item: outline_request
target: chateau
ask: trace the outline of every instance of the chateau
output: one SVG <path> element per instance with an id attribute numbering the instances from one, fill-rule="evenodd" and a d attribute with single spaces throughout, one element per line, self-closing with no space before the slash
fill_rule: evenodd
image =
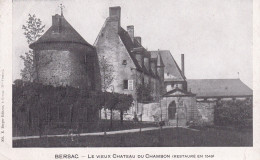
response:
<path id="1" fill-rule="evenodd" d="M 124 118 L 131 120 L 136 115 L 140 121 L 165 121 L 169 125 L 175 125 L 177 121 L 181 125 L 185 126 L 188 122 L 202 119 L 211 124 L 214 119 L 214 108 L 218 100 L 229 98 L 233 99 L 240 98 L 252 98 L 253 94 L 252 90 L 248 87 L 239 79 L 186 79 L 185 72 L 184 55 L 182 55 L 181 68 L 180 68 L 169 50 L 163 50 L 149 51 L 142 46 L 142 38 L 135 34 L 135 27 L 131 24 L 124 29 L 121 25 L 121 7 L 110 7 L 108 16 L 96 39 L 94 45 L 91 45 L 83 39 L 77 31 L 68 23 L 63 15 L 56 15 L 52 17 L 52 25 L 37 41 L 29 46 L 36 52 L 35 61 L 37 72 L 35 79 L 44 84 L 50 84 L 54 86 L 65 85 L 92 90 L 101 90 L 103 84 L 105 84 L 106 73 L 102 69 L 100 62 L 104 59 L 112 68 L 111 76 L 114 78 L 109 85 L 102 90 L 133 95 L 134 100 L 133 105 L 130 110 L 126 113 Z M 149 89 L 151 98 L 147 101 L 142 99 L 142 89 L 140 95 L 140 87 Z M 114 118 L 117 118 L 117 113 L 115 112 Z"/>
<path id="2" fill-rule="evenodd" d="M 113 91 L 115 92 L 127 94 L 132 94 L 135 100 L 135 110 L 137 113 L 139 109 L 137 99 L 137 90 L 140 85 L 146 86 L 151 89 L 151 94 L 152 98 L 151 101 L 158 101 L 159 97 L 164 93 L 164 65 L 160 54 L 156 55 L 151 55 L 151 52 L 145 49 L 142 45 L 142 41 L 141 37 L 135 35 L 134 26 L 127 26 L 127 30 L 123 29 L 120 24 L 121 24 L 121 7 L 110 7 L 109 10 L 109 16 L 106 20 L 94 44 L 99 58 L 106 58 L 111 65 L 113 65 L 114 73 L 113 71 L 114 80 L 111 85 L 113 87 Z"/>

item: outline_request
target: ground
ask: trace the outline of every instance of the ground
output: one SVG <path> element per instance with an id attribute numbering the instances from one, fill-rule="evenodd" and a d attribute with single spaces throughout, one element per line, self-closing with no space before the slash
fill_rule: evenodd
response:
<path id="1" fill-rule="evenodd" d="M 167 147 L 184 147 L 188 146 L 192 147 L 199 146 L 212 146 L 210 147 L 219 146 L 253 146 L 253 140 L 252 129 L 242 129 L 211 127 L 207 127 L 205 128 L 200 128 L 200 130 L 194 130 L 183 128 L 167 128 L 160 130 L 156 130 L 133 133 L 111 135 L 95 136 L 67 137 L 43 138 L 23 140 L 17 140 L 13 141 L 13 147 L 154 147 L 162 146 Z"/>
<path id="2" fill-rule="evenodd" d="M 157 127 L 158 125 L 157 123 L 153 122 L 142 123 L 131 121 L 123 121 L 123 123 L 122 123 L 118 120 L 113 120 L 112 127 L 110 125 L 110 120 L 100 120 L 100 121 L 81 123 L 80 125 L 77 123 L 58 124 L 52 125 L 47 126 L 47 125 L 42 127 L 42 135 L 51 135 L 68 134 L 72 128 L 74 134 L 75 133 L 79 133 L 77 132 L 84 133 L 98 132 L 107 131 L 112 131 L 130 129 L 152 127 Z M 14 137 L 23 136 L 34 136 L 39 135 L 40 131 L 38 127 L 32 128 L 31 129 L 23 127 L 19 128 L 14 127 L 13 130 L 13 135 Z"/>

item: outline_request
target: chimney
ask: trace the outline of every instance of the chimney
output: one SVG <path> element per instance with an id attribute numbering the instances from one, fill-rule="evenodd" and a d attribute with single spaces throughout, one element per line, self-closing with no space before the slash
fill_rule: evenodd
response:
<path id="1" fill-rule="evenodd" d="M 62 19 L 61 18 L 57 13 L 56 15 L 52 16 L 52 24 L 54 33 L 60 33 L 61 31 L 62 24 L 61 23 Z"/>
<path id="2" fill-rule="evenodd" d="M 117 7 L 109 7 L 109 17 L 111 18 L 119 21 L 119 27 L 121 25 L 120 21 L 121 17 L 121 7 L 119 6 L 115 6 Z"/>
<path id="3" fill-rule="evenodd" d="M 139 37 L 134 37 L 134 39 L 136 39 L 140 45 L 142 45 L 141 41 L 141 37 L 137 36 Z"/>
<path id="4" fill-rule="evenodd" d="M 184 54 L 181 54 L 181 64 L 182 72 L 183 76 L 185 76 L 185 72 L 184 71 L 185 67 L 184 62 Z"/>
<path id="5" fill-rule="evenodd" d="M 128 26 L 127 27 L 127 31 L 133 43 L 134 41 L 134 26 L 132 25 Z"/>

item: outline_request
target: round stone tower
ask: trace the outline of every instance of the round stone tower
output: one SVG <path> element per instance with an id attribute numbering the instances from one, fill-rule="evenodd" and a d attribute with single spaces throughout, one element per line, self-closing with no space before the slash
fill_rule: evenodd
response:
<path id="1" fill-rule="evenodd" d="M 80 35 L 66 20 L 63 15 L 56 14 L 55 16 L 52 16 L 52 25 L 36 42 L 32 43 L 29 47 L 34 50 L 35 55 L 34 59 L 35 71 L 35 75 L 34 80 L 40 83 L 47 84 L 55 86 L 72 86 L 78 88 L 85 88 L 94 90 L 98 87 L 97 75 L 95 75 L 98 64 L 96 52 L 94 47 L 84 40 Z"/>

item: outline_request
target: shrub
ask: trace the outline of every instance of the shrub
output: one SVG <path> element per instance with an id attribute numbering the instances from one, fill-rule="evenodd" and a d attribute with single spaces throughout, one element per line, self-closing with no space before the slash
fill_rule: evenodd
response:
<path id="1" fill-rule="evenodd" d="M 232 125 L 240 127 L 243 127 L 252 126 L 252 112 L 253 108 L 252 103 L 252 99 L 246 99 L 248 100 L 224 101 L 220 101 L 217 105 L 216 109 L 215 110 L 215 124 L 219 125 L 223 125 L 227 126 L 228 125 Z"/>
<path id="2" fill-rule="evenodd" d="M 48 85 L 43 85 L 38 83 L 30 82 L 24 82 L 20 80 L 16 80 L 13 86 L 13 125 L 17 127 L 18 125 L 22 128 L 34 128 L 41 127 L 59 124 L 71 124 L 71 126 L 76 123 L 93 121 L 97 121 L 98 117 L 98 111 L 105 106 L 106 107 L 114 110 L 118 110 L 122 113 L 128 109 L 131 105 L 133 100 L 132 96 L 122 94 L 97 91 L 93 92 L 86 89 L 75 88 L 68 86 L 63 86 L 55 87 Z"/>

